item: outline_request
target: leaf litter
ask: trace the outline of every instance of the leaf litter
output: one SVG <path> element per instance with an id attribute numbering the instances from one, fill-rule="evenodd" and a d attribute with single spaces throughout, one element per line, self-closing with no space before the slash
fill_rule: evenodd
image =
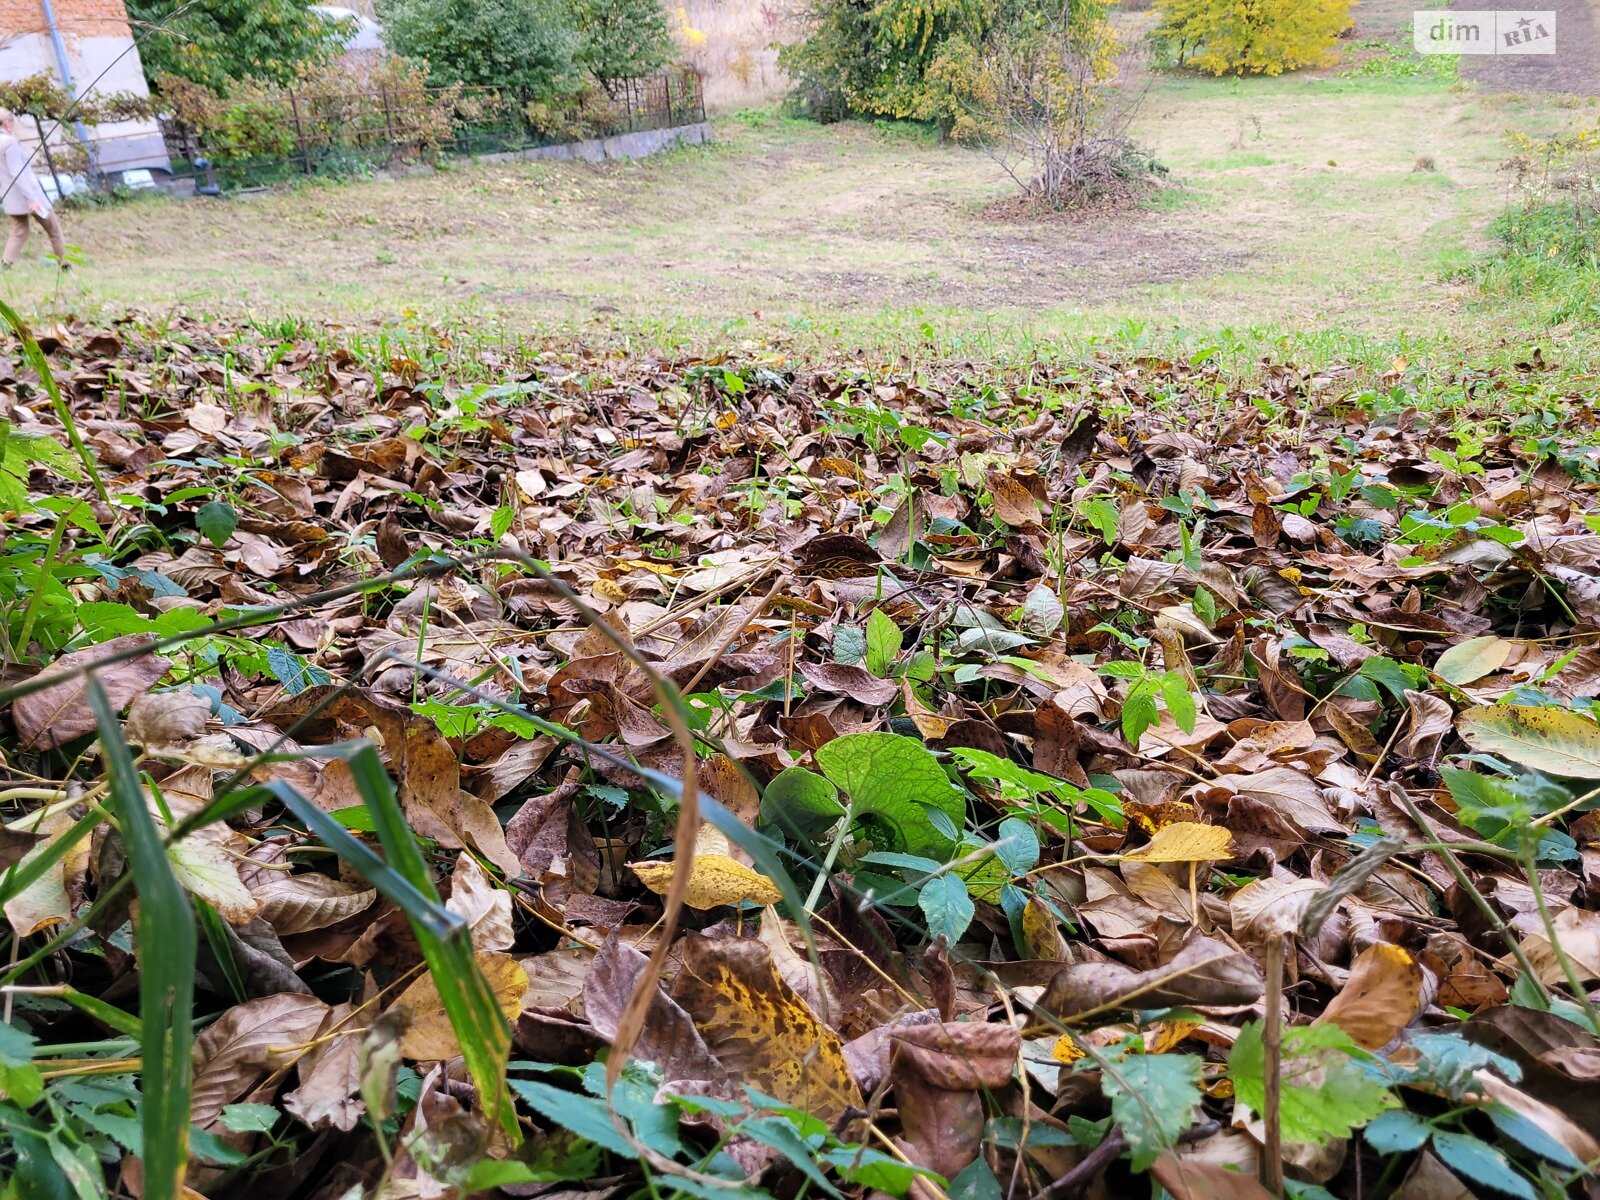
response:
<path id="1" fill-rule="evenodd" d="M 1206 365 L 1150 359 L 1029 367 L 637 356 L 457 345 L 437 330 L 387 352 L 358 337 L 277 336 L 175 318 L 164 326 L 63 324 L 38 338 L 74 429 L 26 364 L 0 379 L 7 565 L 0 786 L 9 959 L 0 1046 L 1 1169 L 53 1194 L 177 1194 L 141 1167 L 154 1107 L 139 1091 L 141 978 L 154 977 L 118 781 L 97 738 L 96 694 L 116 713 L 197 947 L 189 1105 L 187 1187 L 208 1195 L 391 1196 L 872 1195 L 1063 1198 L 1140 1189 L 1145 1171 L 1178 1198 L 1290 1196 L 1591 1193 L 1600 1127 L 1600 789 L 1600 531 L 1593 409 L 1576 401 L 1519 409 L 1513 378 L 1448 411 L 1407 407 L 1401 376 L 1379 392 L 1278 364 L 1241 383 Z M 681 827 L 687 728 L 704 822 Z M 385 825 L 385 789 L 410 835 Z M 74 432 L 93 460 L 59 457 Z M 351 746 L 377 747 L 379 781 Z"/>

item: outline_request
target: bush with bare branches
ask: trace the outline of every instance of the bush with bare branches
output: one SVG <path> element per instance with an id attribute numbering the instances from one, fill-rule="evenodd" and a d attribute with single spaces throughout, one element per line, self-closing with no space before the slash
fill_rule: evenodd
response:
<path id="1" fill-rule="evenodd" d="M 1016 182 L 1030 200 L 1055 210 L 1136 199 L 1167 172 L 1128 132 L 1144 96 L 1135 45 L 1123 41 L 1102 15 L 1084 16 L 1064 10 L 1058 19 L 1013 31 L 990 41 L 967 76 L 963 118 L 956 123 L 955 136 L 983 146 Z"/>

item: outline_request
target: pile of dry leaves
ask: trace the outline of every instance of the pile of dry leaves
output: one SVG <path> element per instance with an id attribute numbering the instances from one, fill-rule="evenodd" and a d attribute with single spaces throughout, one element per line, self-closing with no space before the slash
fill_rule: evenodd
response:
<path id="1" fill-rule="evenodd" d="M 0 768 L 8 957 L 0 1047 L 0 1167 L 29 1195 L 173 1195 L 141 1168 L 153 1097 L 140 1089 L 141 895 L 126 884 L 138 850 L 89 704 L 92 673 L 118 713 L 174 877 L 189 899 L 197 950 L 188 1188 L 214 1196 L 732 1196 L 1102 1197 L 1144 1193 L 1146 1171 L 1174 1197 L 1592 1195 L 1600 1139 L 1600 788 L 1600 460 L 1588 401 L 1517 407 L 1524 390 L 1480 379 L 1473 408 L 1419 413 L 1349 378 L 1270 367 L 1248 386 L 1178 361 L 1090 362 L 1055 369 L 592 357 L 571 349 L 513 355 L 431 339 L 430 355 L 180 323 L 61 328 L 39 338 L 99 478 L 82 465 L 36 371 L 16 356 L 0 376 L 3 692 Z M 511 1031 L 498 1065 L 518 1119 L 502 1125 L 425 953 L 430 929 L 343 846 L 380 846 L 370 787 L 347 743 L 375 745 L 438 894 L 435 927 L 462 930 Z M 345 832 L 322 835 L 260 785 L 288 785 Z M 681 819 L 689 764 L 709 820 Z"/>

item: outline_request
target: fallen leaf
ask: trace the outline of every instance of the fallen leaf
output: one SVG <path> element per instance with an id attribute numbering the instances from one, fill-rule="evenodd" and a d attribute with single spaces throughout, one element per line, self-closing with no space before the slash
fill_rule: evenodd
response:
<path id="1" fill-rule="evenodd" d="M 13 719 L 23 746 L 47 751 L 95 731 L 96 723 L 88 702 L 87 677 L 80 677 L 25 695 L 13 703 Z M 112 710 L 119 711 L 148 690 L 166 673 L 171 661 L 157 655 L 146 653 L 96 669 L 93 674 L 108 697 Z M 116 638 L 65 655 L 36 676 L 38 680 L 84 668 L 117 654 L 154 645 L 156 639 L 150 634 L 134 634 Z"/>
<path id="2" fill-rule="evenodd" d="M 1125 858 L 1151 863 L 1198 863 L 1230 858 L 1232 854 L 1232 834 L 1226 827 L 1189 822 L 1178 822 L 1159 828 L 1148 844 L 1124 855 Z"/>
<path id="3" fill-rule="evenodd" d="M 861 1098 L 842 1055 L 840 1040 L 778 975 L 768 948 L 756 940 L 713 939 L 690 933 L 683 938 L 683 966 L 673 986 L 671 996 L 689 1012 L 710 1050 L 737 1083 L 750 1085 L 832 1123 L 849 1107 L 860 1107 Z"/>
<path id="4" fill-rule="evenodd" d="M 767 877 L 725 854 L 698 854 L 694 856 L 684 902 L 690 907 L 700 910 L 749 901 L 765 905 L 778 903 L 783 895 Z M 635 862 L 629 867 L 645 886 L 658 895 L 667 895 L 677 867 L 676 860 L 655 862 Z"/>
<path id="5" fill-rule="evenodd" d="M 1425 978 L 1422 966 L 1404 949 L 1391 943 L 1377 941 L 1356 957 L 1345 985 L 1314 1023 L 1332 1023 L 1343 1029 L 1356 1044 L 1367 1050 L 1376 1051 L 1392 1042 L 1420 1013 L 1425 1005 L 1423 993 Z"/>
<path id="6" fill-rule="evenodd" d="M 425 972 L 394 999 L 391 1008 L 409 1010 L 411 1020 L 400 1041 L 402 1057 L 415 1061 L 435 1061 L 452 1059 L 461 1056 L 461 1049 L 433 976 Z M 519 962 L 507 953 L 480 953 L 475 956 L 491 991 L 508 1020 L 520 1013 L 529 985 L 528 976 Z"/>
<path id="7" fill-rule="evenodd" d="M 1592 719 L 1569 709 L 1502 704 L 1465 710 L 1458 716 L 1457 725 L 1462 737 L 1477 750 L 1506 757 L 1517 764 L 1553 775 L 1587 779 L 1600 779 L 1600 726 Z"/>

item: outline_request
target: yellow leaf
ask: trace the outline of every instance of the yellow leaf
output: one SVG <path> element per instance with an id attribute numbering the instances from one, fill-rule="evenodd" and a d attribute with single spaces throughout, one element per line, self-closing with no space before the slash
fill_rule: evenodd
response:
<path id="1" fill-rule="evenodd" d="M 1065 1064 L 1072 1064 L 1085 1057 L 1085 1052 L 1078 1044 L 1072 1035 L 1064 1034 L 1058 1038 L 1052 1047 L 1051 1056 L 1053 1060 Z"/>
<path id="2" fill-rule="evenodd" d="M 1230 858 L 1232 854 L 1232 833 L 1224 827 L 1193 822 L 1178 822 L 1164 826 L 1157 831 L 1148 845 L 1123 857 L 1151 863 L 1196 863 Z"/>
<path id="3" fill-rule="evenodd" d="M 1552 774 L 1585 779 L 1600 779 L 1600 726 L 1592 719 L 1568 709 L 1501 704 L 1462 711 L 1457 724 L 1462 737 L 1476 749 L 1507 758 L 1521 765 Z"/>
<path id="4" fill-rule="evenodd" d="M 713 939 L 690 933 L 683 942 L 683 967 L 673 985 L 672 996 L 691 1016 L 708 1048 L 734 1079 L 833 1123 L 848 1108 L 861 1106 L 861 1096 L 844 1058 L 840 1039 L 780 976 L 767 946 L 756 939 Z"/>
<path id="5" fill-rule="evenodd" d="M 408 986 L 394 1002 L 394 1007 L 405 1007 L 412 1013 L 411 1023 L 399 1043 L 403 1058 L 419 1061 L 447 1060 L 460 1056 L 462 1052 L 432 974 L 425 974 Z M 521 1011 L 530 982 L 524 968 L 509 953 L 477 954 L 476 959 L 507 1020 L 514 1020 Z"/>
<path id="6" fill-rule="evenodd" d="M 684 903 L 699 911 L 750 900 L 765 906 L 781 901 L 781 893 L 767 877 L 724 854 L 708 853 L 695 855 Z M 645 886 L 659 895 L 665 895 L 671 884 L 677 864 L 671 861 L 633 863 L 631 868 Z"/>

